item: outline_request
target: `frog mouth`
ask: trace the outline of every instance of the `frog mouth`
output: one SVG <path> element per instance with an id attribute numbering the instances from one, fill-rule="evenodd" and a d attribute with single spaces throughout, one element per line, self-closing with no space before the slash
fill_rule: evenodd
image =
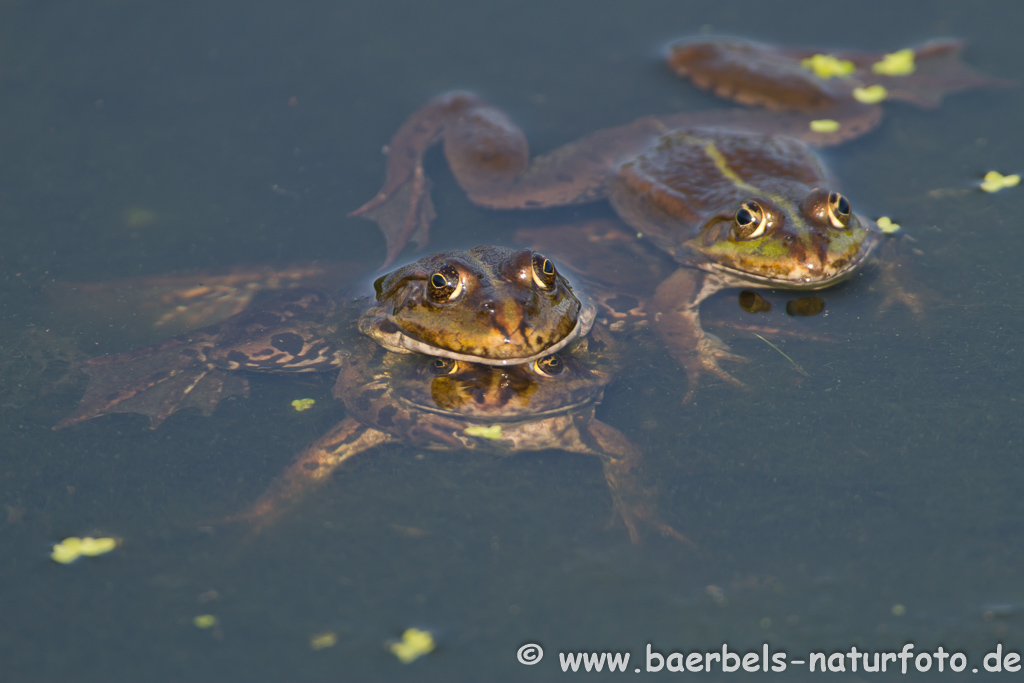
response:
<path id="1" fill-rule="evenodd" d="M 530 356 L 510 358 L 489 358 L 442 349 L 404 334 L 400 334 L 390 341 L 393 346 L 384 345 L 390 350 L 401 352 L 414 352 L 432 356 L 438 356 L 485 365 L 500 366 L 515 365 L 532 362 L 555 353 L 589 332 L 596 317 L 596 305 L 589 300 L 583 301 L 574 326 L 561 340 Z"/>
<path id="2" fill-rule="evenodd" d="M 739 285 L 752 282 L 770 287 L 784 289 L 803 289 L 812 290 L 825 288 L 839 283 L 851 277 L 867 259 L 874 249 L 875 244 L 873 240 L 844 261 L 832 261 L 822 268 L 793 267 L 787 274 L 763 274 L 740 269 L 720 262 L 714 262 L 708 265 L 712 271 L 726 276 L 731 280 L 737 280 Z"/>

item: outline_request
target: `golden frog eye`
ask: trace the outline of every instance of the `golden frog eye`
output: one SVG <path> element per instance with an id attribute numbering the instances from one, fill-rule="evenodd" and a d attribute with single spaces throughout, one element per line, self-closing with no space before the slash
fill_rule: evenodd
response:
<path id="1" fill-rule="evenodd" d="M 463 292 L 463 285 L 461 276 L 457 268 L 447 263 L 431 275 L 428 282 L 427 293 L 430 300 L 436 303 L 444 303 L 455 299 Z"/>
<path id="2" fill-rule="evenodd" d="M 842 195 L 836 192 L 830 192 L 828 200 L 828 214 L 829 220 L 832 226 L 839 229 L 846 228 L 849 223 L 851 215 L 851 209 L 849 201 Z"/>
<path id="3" fill-rule="evenodd" d="M 557 355 L 551 355 L 538 359 L 532 363 L 532 369 L 538 374 L 545 377 L 553 377 L 561 374 L 565 370 L 565 365 Z"/>
<path id="4" fill-rule="evenodd" d="M 553 264 L 550 260 L 539 254 L 534 254 L 532 260 L 532 277 L 537 286 L 544 290 L 549 290 L 553 288 L 555 284 L 557 276 L 556 270 Z"/>
<path id="5" fill-rule="evenodd" d="M 452 359 L 451 358 L 434 358 L 430 365 L 430 369 L 433 374 L 438 376 L 443 375 L 448 375 L 456 373 L 459 369 L 459 361 Z"/>
<path id="6" fill-rule="evenodd" d="M 764 234 L 767 226 L 768 217 L 767 213 L 758 202 L 752 200 L 743 203 L 736 213 L 734 219 L 733 233 L 737 239 L 746 240 L 757 238 Z"/>

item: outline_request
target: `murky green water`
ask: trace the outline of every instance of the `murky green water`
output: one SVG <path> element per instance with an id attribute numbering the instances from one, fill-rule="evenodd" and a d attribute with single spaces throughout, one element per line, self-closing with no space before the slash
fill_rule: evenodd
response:
<path id="1" fill-rule="evenodd" d="M 621 528 L 607 528 L 612 507 L 597 462 L 553 451 L 506 460 L 390 447 L 356 460 L 283 522 L 255 540 L 229 528 L 203 533 L 196 525 L 239 509 L 255 498 L 296 453 L 344 415 L 329 399 L 330 381 L 257 378 L 251 399 L 223 404 L 211 418 L 181 413 L 153 432 L 139 416 L 107 417 L 57 433 L 49 428 L 75 405 L 83 386 L 52 386 L 55 375 L 5 369 L 0 443 L 0 678 L 7 680 L 543 680 L 559 678 L 558 651 L 629 650 L 640 667 L 646 642 L 663 651 L 770 647 L 791 653 L 900 649 L 964 651 L 974 667 L 995 646 L 1024 651 L 1023 467 L 1020 188 L 993 195 L 962 191 L 989 169 L 1019 172 L 1021 89 L 957 95 L 935 113 L 894 106 L 880 130 L 826 155 L 849 197 L 869 215 L 892 214 L 916 240 L 910 282 L 930 296 L 922 322 L 898 307 L 881 313 L 877 281 L 866 276 L 827 294 L 828 314 L 807 324 L 834 341 L 785 340 L 779 346 L 811 374 L 806 379 L 755 336 L 722 333 L 752 363 L 734 369 L 751 391 L 707 382 L 695 406 L 678 406 L 682 377 L 666 355 L 638 357 L 609 392 L 599 414 L 645 448 L 662 515 L 700 545 L 698 553 L 655 537 L 634 548 Z M 717 105 L 710 96 L 675 82 L 656 60 L 663 43 L 704 29 L 784 43 L 891 49 L 941 35 L 967 38 L 969 61 L 988 72 L 1018 78 L 1024 58 L 1015 3 L 672 2 L 622 3 L 269 3 L 8 2 L 0 11 L 0 334 L 7 359 L 37 348 L 16 343 L 31 326 L 94 356 L 162 337 L 130 314 L 71 314 L 55 305 L 53 282 L 95 282 L 247 264 L 279 264 L 325 257 L 379 263 L 384 243 L 370 223 L 344 217 L 377 190 L 384 170 L 380 149 L 407 114 L 429 97 L 450 88 L 471 88 L 510 112 L 538 151 L 645 114 Z M 471 206 L 433 156 L 437 209 L 433 248 L 504 242 L 533 216 L 494 214 Z M 125 545 L 112 555 L 64 567 L 47 559 L 53 541 L 90 532 L 120 536 Z M 383 646 L 410 625 L 434 631 L 440 649 L 411 665 L 400 664 Z M 516 663 L 516 649 L 526 642 L 541 643 L 548 656 L 532 669 Z M 299 395 L 318 398 L 318 409 L 298 415 L 288 403 Z M 733 297 L 712 301 L 708 314 L 733 315 Z M 337 645 L 315 652 L 309 639 L 330 630 Z M 220 627 L 202 631 L 192 623 L 199 614 L 216 614 Z"/>

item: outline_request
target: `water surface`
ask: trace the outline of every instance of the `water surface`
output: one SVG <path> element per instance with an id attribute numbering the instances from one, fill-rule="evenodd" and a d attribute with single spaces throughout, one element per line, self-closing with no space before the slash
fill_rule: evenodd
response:
<path id="1" fill-rule="evenodd" d="M 637 661 L 648 642 L 663 652 L 762 646 L 789 652 L 944 648 L 968 653 L 974 666 L 996 645 L 1022 652 L 1022 421 L 1019 189 L 989 196 L 969 189 L 986 170 L 1018 171 L 1024 145 L 1019 129 L 1020 89 L 956 95 L 934 113 L 894 105 L 880 130 L 825 155 L 857 209 L 893 216 L 916 241 L 905 280 L 927 296 L 923 321 L 898 307 L 883 311 L 879 279 L 870 273 L 826 294 L 827 314 L 806 324 L 832 342 L 778 341 L 810 375 L 805 378 L 755 336 L 723 331 L 733 349 L 753 362 L 733 368 L 750 391 L 707 381 L 695 406 L 682 407 L 683 377 L 665 354 L 637 354 L 598 413 L 644 448 L 661 515 L 699 544 L 697 553 L 654 536 L 637 548 L 611 520 L 611 504 L 596 460 L 554 452 L 503 459 L 393 447 L 360 457 L 271 531 L 254 540 L 237 530 L 198 531 L 198 523 L 236 511 L 255 498 L 298 451 L 344 415 L 329 399 L 330 381 L 258 377 L 250 400 L 226 402 L 210 417 L 181 413 L 153 432 L 139 416 L 111 416 L 55 433 L 49 427 L 73 408 L 83 385 L 51 385 L 52 375 L 5 368 L 0 444 L 0 663 L 4 680 L 545 680 L 559 678 L 558 651 L 629 650 Z M 25 354 L 24 330 L 44 331 L 87 355 L 123 350 L 165 335 L 128 311 L 76 316 L 55 306 L 53 282 L 92 282 L 329 257 L 361 262 L 364 282 L 385 252 L 374 225 L 345 215 L 375 193 L 384 173 L 380 149 L 404 118 L 427 98 L 451 88 L 470 88 L 511 113 L 537 152 L 646 114 L 722 105 L 674 78 L 658 62 L 659 49 L 670 39 L 709 31 L 784 43 L 889 50 L 941 35 L 968 38 L 970 62 L 989 73 L 1018 78 L 1024 58 L 1015 3 L 713 2 L 418 3 L 108 2 L 7 3 L 0 13 L 0 313 L 6 358 Z M 552 218 L 482 211 L 467 202 L 435 154 L 429 158 L 438 213 L 432 248 L 510 242 L 514 229 Z M 54 540 L 90 532 L 120 536 L 125 544 L 114 554 L 65 568 L 46 557 Z M 410 665 L 400 664 L 383 646 L 410 625 L 433 630 L 440 650 Z M 547 657 L 529 670 L 516 663 L 515 650 L 526 641 L 543 644 Z M 737 318 L 734 294 L 710 302 L 707 315 Z M 310 636 L 331 630 L 337 646 L 314 652 Z M 301 395 L 319 400 L 314 411 L 296 414 L 288 403 Z M 192 619 L 215 613 L 219 629 L 197 630 Z M 562 211 L 557 218 L 604 215 L 598 207 Z"/>

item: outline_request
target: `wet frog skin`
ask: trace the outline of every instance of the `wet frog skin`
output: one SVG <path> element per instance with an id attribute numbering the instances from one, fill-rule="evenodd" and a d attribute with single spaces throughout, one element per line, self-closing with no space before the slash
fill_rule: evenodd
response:
<path id="1" fill-rule="evenodd" d="M 472 249 L 465 253 L 449 252 L 425 258 L 378 279 L 375 284 L 377 304 L 360 318 L 359 330 L 389 350 L 399 352 L 414 352 L 488 364 L 502 365 L 529 362 L 557 351 L 589 330 L 594 318 L 594 306 L 584 297 L 583 302 L 549 259 L 529 249 L 517 250 L 489 246 Z"/>
<path id="2" fill-rule="evenodd" d="M 333 393 L 346 406 L 348 417 L 300 454 L 286 471 L 249 510 L 226 521 L 249 520 L 262 527 L 300 499 L 308 490 L 325 480 L 348 459 L 387 443 L 409 443 L 425 449 L 474 451 L 506 457 L 517 452 L 557 449 L 600 457 L 615 507 L 634 543 L 640 540 L 639 524 L 649 525 L 664 535 L 689 543 L 687 539 L 657 517 L 637 476 L 641 461 L 640 452 L 621 432 L 595 418 L 595 408 L 613 375 L 615 357 L 605 332 L 597 330 L 560 352 L 529 363 L 501 367 L 442 358 L 392 353 L 364 339 L 343 365 Z"/>
<path id="3" fill-rule="evenodd" d="M 655 288 L 652 303 L 654 328 L 688 373 L 689 385 L 684 401 L 694 400 L 699 374 L 706 371 L 734 384 L 741 384 L 719 366 L 719 360 L 743 361 L 700 325 L 699 304 L 721 289 L 734 287 L 815 290 L 830 287 L 850 277 L 866 261 L 882 235 L 873 224 L 853 214 L 848 199 L 834 190 L 816 156 L 802 143 L 793 138 L 697 129 L 664 135 L 658 144 L 624 165 L 610 184 L 610 201 L 617 213 L 681 266 Z"/>
<path id="4" fill-rule="evenodd" d="M 652 300 L 656 330 L 688 373 L 687 401 L 692 399 L 702 371 L 738 384 L 719 364 L 720 359 L 738 359 L 700 326 L 699 303 L 723 287 L 819 289 L 844 281 L 865 263 L 881 236 L 874 226 L 859 218 L 808 146 L 834 144 L 862 135 L 882 121 L 882 106 L 863 95 L 883 86 L 887 97 L 927 107 L 936 106 L 946 94 L 971 88 L 1009 85 L 1006 81 L 986 77 L 960 61 L 961 42 L 936 40 L 906 53 L 913 65 L 912 73 L 897 76 L 875 73 L 884 56 L 854 53 L 836 55 L 850 70 L 843 78 L 825 78 L 805 66 L 813 51 L 776 48 L 734 39 L 703 39 L 678 42 L 669 49 L 669 67 L 699 85 L 742 104 L 761 106 L 767 110 L 722 110 L 646 117 L 621 127 L 599 131 L 532 160 L 524 135 L 500 110 L 470 94 L 458 92 L 439 96 L 414 113 L 391 139 L 385 184 L 373 199 L 353 213 L 377 221 L 387 240 L 389 261 L 410 240 L 423 244 L 434 213 L 422 164 L 423 153 L 440 139 L 453 174 L 472 202 L 492 209 L 534 209 L 607 200 L 627 225 L 673 258 L 678 267 L 657 287 Z M 572 264 L 572 252 L 557 255 Z"/>
<path id="5" fill-rule="evenodd" d="M 148 415 L 153 428 L 179 409 L 193 406 L 208 415 L 224 397 L 249 393 L 245 372 L 326 372 L 338 369 L 352 342 L 363 334 L 387 348 L 402 353 L 421 352 L 488 363 L 529 362 L 554 352 L 588 331 L 595 315 L 592 303 L 582 304 L 549 260 L 531 250 L 484 246 L 465 251 L 455 251 L 429 256 L 377 280 L 375 301 L 335 296 L 319 290 L 293 289 L 216 324 L 174 337 L 162 343 L 83 362 L 79 366 L 91 379 L 78 409 L 57 425 L 57 429 L 116 411 Z"/>

